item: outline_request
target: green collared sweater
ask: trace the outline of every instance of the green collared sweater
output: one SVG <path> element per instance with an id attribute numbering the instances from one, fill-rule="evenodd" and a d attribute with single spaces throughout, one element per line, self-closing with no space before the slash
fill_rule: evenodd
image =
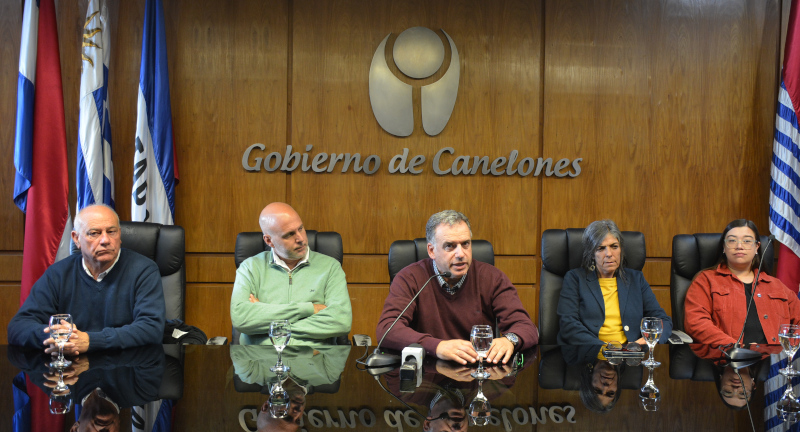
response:
<path id="1" fill-rule="evenodd" d="M 240 343 L 244 345 L 270 345 L 269 330 L 271 321 L 285 319 L 290 322 L 292 333 L 289 345 L 301 345 L 318 344 L 320 340 L 349 333 L 352 322 L 352 311 L 344 273 L 338 261 L 325 255 L 310 251 L 307 263 L 300 264 L 290 272 L 273 262 L 272 250 L 254 256 L 244 261 L 237 270 L 231 301 L 230 311 L 233 326 L 241 332 Z M 325 304 L 326 308 L 315 314 L 313 304 Z M 254 303 L 250 301 L 251 293 L 258 301 Z"/>

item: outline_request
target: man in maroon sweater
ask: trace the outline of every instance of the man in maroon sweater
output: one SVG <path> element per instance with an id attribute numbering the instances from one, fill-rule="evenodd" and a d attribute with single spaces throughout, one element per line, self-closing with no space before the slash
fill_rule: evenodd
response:
<path id="1" fill-rule="evenodd" d="M 375 334 L 380 339 L 392 323 L 431 276 L 450 271 L 451 278 L 436 277 L 407 310 L 384 340 L 382 346 L 398 350 L 414 343 L 420 343 L 429 355 L 463 364 L 476 362 L 478 357 L 469 340 L 472 325 L 483 324 L 498 328 L 503 336 L 495 338 L 485 360 L 492 363 L 507 363 L 514 352 L 532 347 L 538 343 L 538 331 L 521 302 L 515 288 L 505 274 L 490 264 L 472 260 L 471 240 L 472 234 L 467 216 L 452 209 L 433 214 L 426 225 L 427 248 L 429 257 L 406 267 L 397 274 L 392 283 Z"/>

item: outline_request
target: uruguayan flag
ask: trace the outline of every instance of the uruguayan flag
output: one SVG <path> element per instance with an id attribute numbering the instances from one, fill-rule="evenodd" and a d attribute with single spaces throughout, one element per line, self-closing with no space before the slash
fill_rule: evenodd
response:
<path id="1" fill-rule="evenodd" d="M 163 11 L 161 0 L 147 0 L 145 9 L 140 78 L 138 97 L 136 131 L 134 157 L 134 176 L 131 211 L 132 220 L 170 224 L 174 223 L 175 186 L 176 180 L 174 165 L 172 124 Z"/>
<path id="2" fill-rule="evenodd" d="M 770 231 L 775 235 L 776 239 L 793 251 L 796 255 L 800 256 L 800 149 L 798 145 L 800 138 L 796 109 L 783 82 L 779 91 L 779 104 L 776 119 L 776 127 L 773 148 L 771 175 L 770 210 Z"/>
<path id="3" fill-rule="evenodd" d="M 796 432 L 800 431 L 800 422 L 790 423 L 783 421 L 777 407 L 778 402 L 783 396 L 788 387 L 789 381 L 786 377 L 780 374 L 779 370 L 787 366 L 787 358 L 783 352 L 779 354 L 772 354 L 770 359 L 771 365 L 769 373 L 769 377 L 765 384 L 765 409 L 764 413 L 765 425 L 764 430 L 770 432 L 776 432 L 791 431 Z M 800 397 L 800 377 L 795 377 L 792 381 L 792 389 L 795 397 Z M 800 365 L 800 360 L 796 355 L 793 363 L 796 370 Z"/>
<path id="4" fill-rule="evenodd" d="M 108 13 L 104 0 L 90 0 L 84 27 L 82 55 L 82 69 L 80 95 L 79 129 L 76 171 L 77 211 L 91 204 L 104 203 L 114 208 L 114 183 L 110 124 L 108 104 L 108 85 L 110 50 L 110 29 L 108 25 Z"/>

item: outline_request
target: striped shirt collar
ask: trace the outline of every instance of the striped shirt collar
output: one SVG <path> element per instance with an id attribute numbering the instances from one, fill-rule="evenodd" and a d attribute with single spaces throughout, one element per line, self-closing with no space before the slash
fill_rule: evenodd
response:
<path id="1" fill-rule="evenodd" d="M 440 285 L 448 294 L 453 295 L 457 293 L 462 286 L 467 276 L 466 272 L 462 277 L 457 283 L 452 286 L 450 286 L 440 274 L 440 272 L 437 267 L 435 261 L 432 260 L 433 268 L 434 271 L 437 276 L 437 279 Z"/>

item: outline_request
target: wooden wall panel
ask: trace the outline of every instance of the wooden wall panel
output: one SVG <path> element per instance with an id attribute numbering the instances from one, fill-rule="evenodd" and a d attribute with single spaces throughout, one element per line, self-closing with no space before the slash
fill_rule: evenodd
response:
<path id="1" fill-rule="evenodd" d="M 557 1 L 547 2 L 544 113 L 544 154 L 560 149 L 568 157 L 584 157 L 583 174 L 570 183 L 544 179 L 542 196 L 543 228 L 585 226 L 594 219 L 616 219 L 621 229 L 644 231 L 650 256 L 669 257 L 672 236 L 679 233 L 718 232 L 733 218 L 748 217 L 766 230 L 770 158 L 772 135 L 770 112 L 774 112 L 776 81 L 775 57 L 779 31 L 777 1 L 740 1 L 706 3 L 614 1 L 603 2 Z"/>
<path id="2" fill-rule="evenodd" d="M 4 330 L 0 332 L 0 345 L 8 344 L 6 330 L 11 319 L 16 313 L 19 307 L 20 295 L 20 283 L 0 283 L 0 329 Z"/>
<path id="3" fill-rule="evenodd" d="M 236 235 L 242 231 L 251 231 L 258 228 L 257 219 L 260 211 L 268 202 L 285 199 L 285 175 L 280 174 L 267 177 L 260 173 L 247 173 L 240 163 L 245 148 L 255 143 L 273 144 L 285 142 L 286 136 L 288 20 L 286 1 L 257 1 L 244 2 L 165 2 L 175 137 L 177 143 L 180 174 L 184 181 L 179 185 L 176 200 L 176 222 L 186 228 L 187 250 L 195 252 L 233 252 Z"/>
<path id="4" fill-rule="evenodd" d="M 363 157 L 376 153 L 383 163 L 374 175 L 359 173 L 292 174 L 290 198 L 308 225 L 341 232 L 346 253 L 385 253 L 395 239 L 422 237 L 427 218 L 436 211 L 452 207 L 464 212 L 472 219 L 475 238 L 491 238 L 497 254 L 536 254 L 538 202 L 538 178 L 435 175 L 431 166 L 433 155 L 444 146 L 454 147 L 456 155 L 507 156 L 514 148 L 526 156 L 539 156 L 540 32 L 540 5 L 536 2 L 508 1 L 486 2 L 369 2 L 367 1 L 293 2 L 293 72 L 292 143 L 295 148 L 313 145 L 312 153 L 360 152 Z M 461 58 L 461 78 L 458 97 L 451 120 L 440 136 L 428 137 L 416 122 L 414 134 L 406 138 L 395 138 L 382 130 L 372 114 L 368 90 L 368 76 L 371 59 L 381 40 L 391 32 L 396 35 L 413 25 L 445 30 L 454 40 Z M 387 166 L 393 155 L 409 147 L 411 155 L 426 155 L 425 171 L 418 175 L 389 174 Z M 444 159 L 451 165 L 455 156 Z"/>

